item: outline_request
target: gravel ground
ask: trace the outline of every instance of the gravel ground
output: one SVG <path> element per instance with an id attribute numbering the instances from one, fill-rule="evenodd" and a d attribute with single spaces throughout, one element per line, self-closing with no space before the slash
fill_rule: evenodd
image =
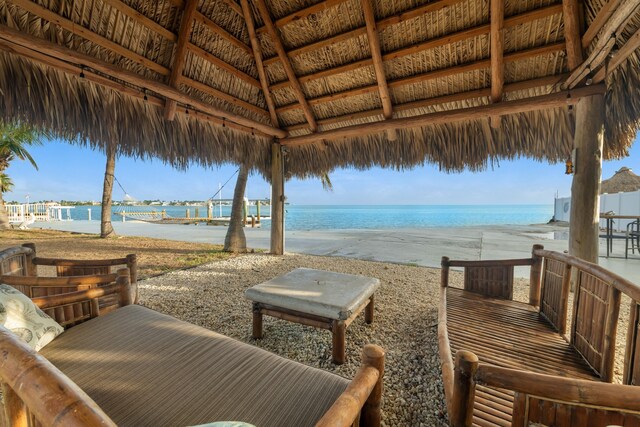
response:
<path id="1" fill-rule="evenodd" d="M 437 313 L 439 270 L 419 267 L 348 259 L 299 255 L 272 256 L 257 254 L 251 254 L 171 273 L 139 282 L 141 303 L 148 307 L 254 345 L 291 359 L 333 372 L 347 378 L 353 377 L 359 365 L 361 348 L 368 343 L 378 344 L 386 350 L 386 361 L 383 426 L 445 426 L 446 415 L 437 346 Z M 264 338 L 258 341 L 251 338 L 252 311 L 250 302 L 244 298 L 243 293 L 247 288 L 297 268 L 306 267 L 380 278 L 381 286 L 376 295 L 374 323 L 366 326 L 363 314 L 351 324 L 346 333 L 346 363 L 340 366 L 331 363 L 331 332 L 280 320 L 268 316 L 264 316 Z M 457 280 L 459 275 L 453 274 L 452 280 Z"/>

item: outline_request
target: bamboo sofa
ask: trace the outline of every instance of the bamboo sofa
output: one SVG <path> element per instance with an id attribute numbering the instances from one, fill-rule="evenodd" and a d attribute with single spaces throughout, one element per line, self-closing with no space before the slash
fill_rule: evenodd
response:
<path id="1" fill-rule="evenodd" d="M 0 276 L 0 283 L 8 284 L 28 295 L 45 294 L 31 298 L 34 303 L 65 327 L 65 331 L 37 353 L 0 325 L 0 378 L 3 384 L 6 426 L 186 426 L 226 420 L 243 421 L 259 426 L 379 426 L 381 421 L 381 402 L 385 352 L 376 345 L 366 345 L 362 354 L 362 364 L 352 381 L 322 370 L 309 367 L 194 325 L 184 322 L 132 303 L 130 272 L 125 267 L 114 274 L 58 277 L 34 277 L 25 268 L 14 270 L 12 275 Z M 27 257 L 31 252 L 11 249 L 0 252 L 0 262 L 29 265 L 29 261 L 11 261 L 19 253 Z"/>
<path id="2" fill-rule="evenodd" d="M 640 382 L 640 342 L 638 338 L 640 314 L 640 287 L 599 266 L 565 254 L 545 250 L 541 245 L 534 245 L 531 258 L 493 261 L 455 261 L 443 256 L 438 326 L 439 348 L 449 421 L 452 426 L 555 426 L 640 426 L 640 388 L 634 386 Z M 622 384 L 612 384 L 615 375 L 616 337 L 621 301 L 624 294 L 631 300 Z M 515 266 L 530 266 L 529 303 L 513 301 L 513 279 Z M 449 272 L 451 267 L 461 267 L 464 271 L 464 289 L 449 287 Z M 573 304 L 569 305 L 572 276 L 574 281 Z"/>

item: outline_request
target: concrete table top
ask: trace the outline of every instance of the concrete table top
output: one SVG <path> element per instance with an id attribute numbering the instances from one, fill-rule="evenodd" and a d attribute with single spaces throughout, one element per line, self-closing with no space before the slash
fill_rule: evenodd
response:
<path id="1" fill-rule="evenodd" d="M 298 268 L 288 273 L 252 287 L 245 291 L 245 297 L 255 302 L 338 320 L 346 320 L 373 294 L 380 284 L 380 279 L 356 275 L 338 273 L 306 268 Z"/>

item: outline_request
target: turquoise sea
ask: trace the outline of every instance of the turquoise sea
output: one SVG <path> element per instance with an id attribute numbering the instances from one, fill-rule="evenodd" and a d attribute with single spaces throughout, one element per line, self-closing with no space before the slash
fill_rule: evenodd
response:
<path id="1" fill-rule="evenodd" d="M 514 224 L 515 225 L 537 224 L 549 222 L 553 215 L 553 205 L 379 205 L 321 205 L 317 206 L 292 204 L 286 206 L 286 226 L 288 230 L 357 229 L 389 229 L 466 226 Z M 114 213 L 125 209 L 129 211 L 158 211 L 165 209 L 168 216 L 184 217 L 186 209 L 190 210 L 191 217 L 195 216 L 195 207 L 175 206 L 141 206 L 127 207 L 113 206 Z M 100 220 L 100 206 L 79 206 L 71 210 L 72 218 L 78 220 L 88 220 L 88 210 L 91 210 L 92 220 Z M 199 216 L 206 216 L 206 206 L 198 206 Z M 222 206 L 222 216 L 229 216 L 230 206 Z M 261 215 L 269 215 L 269 207 L 261 206 Z M 214 217 L 220 214 L 219 206 L 214 206 Z M 250 214 L 255 215 L 255 206 L 250 206 Z M 121 217 L 114 215 L 113 221 L 121 221 Z M 270 221 L 265 221 L 263 226 L 268 227 Z"/>

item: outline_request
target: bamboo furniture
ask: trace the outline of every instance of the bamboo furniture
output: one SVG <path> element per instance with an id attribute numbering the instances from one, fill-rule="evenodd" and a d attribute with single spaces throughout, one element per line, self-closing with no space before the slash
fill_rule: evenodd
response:
<path id="1" fill-rule="evenodd" d="M 153 424 L 154 417 L 186 417 L 188 421 L 218 411 L 213 399 L 232 395 L 230 408 L 227 403 L 225 420 L 256 416 L 276 416 L 303 413 L 317 414 L 313 420 L 294 424 L 341 427 L 380 426 L 385 351 L 376 345 L 365 345 L 362 355 L 362 363 L 351 382 L 322 370 L 308 367 L 224 336 L 133 304 L 128 269 L 120 269 L 116 274 L 60 277 L 0 276 L 0 283 L 9 283 L 31 296 L 47 288 L 46 296 L 32 298 L 33 302 L 67 329 L 38 354 L 0 325 L 0 379 L 3 384 L 6 426 L 103 426 Z M 29 257 L 33 253 L 19 248 L 11 248 L 0 253 L 0 264 L 16 263 L 16 252 Z M 105 314 L 97 300 L 112 296 L 118 306 Z M 248 406 L 235 408 L 233 404 L 245 394 L 260 394 L 260 401 L 250 397 Z M 296 404 L 296 396 L 299 400 L 309 389 L 314 393 L 307 405 Z M 147 375 L 149 381 L 127 382 L 136 375 Z M 201 361 L 195 366 L 184 365 L 194 355 Z M 197 396 L 189 396 L 189 390 L 199 388 Z M 171 399 L 157 397 L 163 392 L 170 393 Z M 184 423 L 158 423 L 157 425 L 188 425 Z M 187 381 L 191 386 L 181 387 L 180 381 Z M 235 370 L 230 376 L 222 367 Z M 139 369 L 126 368 L 133 362 Z M 155 386 L 147 392 L 151 380 Z"/>
<path id="2" fill-rule="evenodd" d="M 639 313 L 640 287 L 599 266 L 565 254 L 545 250 L 539 245 L 534 245 L 531 258 L 493 261 L 455 261 L 443 256 L 438 328 L 440 359 L 450 424 L 454 426 L 575 426 L 640 425 L 640 391 L 629 385 L 637 385 L 640 380 L 640 366 Z M 623 384 L 606 384 L 613 382 L 616 351 L 616 335 L 622 293 L 632 299 L 624 362 Z M 515 266 L 530 266 L 529 304 L 513 301 L 513 270 Z M 449 287 L 449 270 L 453 267 L 464 268 L 464 289 Z M 572 276 L 575 288 L 572 309 L 569 305 Z"/>
<path id="3" fill-rule="evenodd" d="M 346 329 L 362 311 L 365 311 L 365 323 L 372 324 L 374 314 L 374 293 L 380 284 L 378 279 L 356 275 L 344 274 L 306 268 L 298 268 L 288 273 L 248 289 L 245 293 L 246 298 L 253 301 L 253 338 L 258 339 L 263 337 L 262 315 L 267 315 L 292 322 L 332 331 L 332 359 L 335 364 L 343 364 L 345 360 Z"/>
<path id="4" fill-rule="evenodd" d="M 112 274 L 120 267 L 125 267 L 129 270 L 133 302 L 137 304 L 139 300 L 137 284 L 137 259 L 135 254 L 129 254 L 122 258 L 87 260 L 80 260 L 57 258 L 48 258 L 38 257 L 35 244 L 31 243 L 26 243 L 20 246 L 8 248 L 0 252 L 0 275 L 38 276 L 38 266 L 48 266 L 55 267 L 57 277 L 71 276 L 102 275 Z M 33 294 L 27 294 L 30 298 L 49 295 L 47 292 L 60 293 L 58 289 L 46 291 L 40 288 L 33 288 Z M 77 290 L 86 288 L 81 286 Z M 113 300 L 112 302 L 106 305 L 113 305 Z"/>

